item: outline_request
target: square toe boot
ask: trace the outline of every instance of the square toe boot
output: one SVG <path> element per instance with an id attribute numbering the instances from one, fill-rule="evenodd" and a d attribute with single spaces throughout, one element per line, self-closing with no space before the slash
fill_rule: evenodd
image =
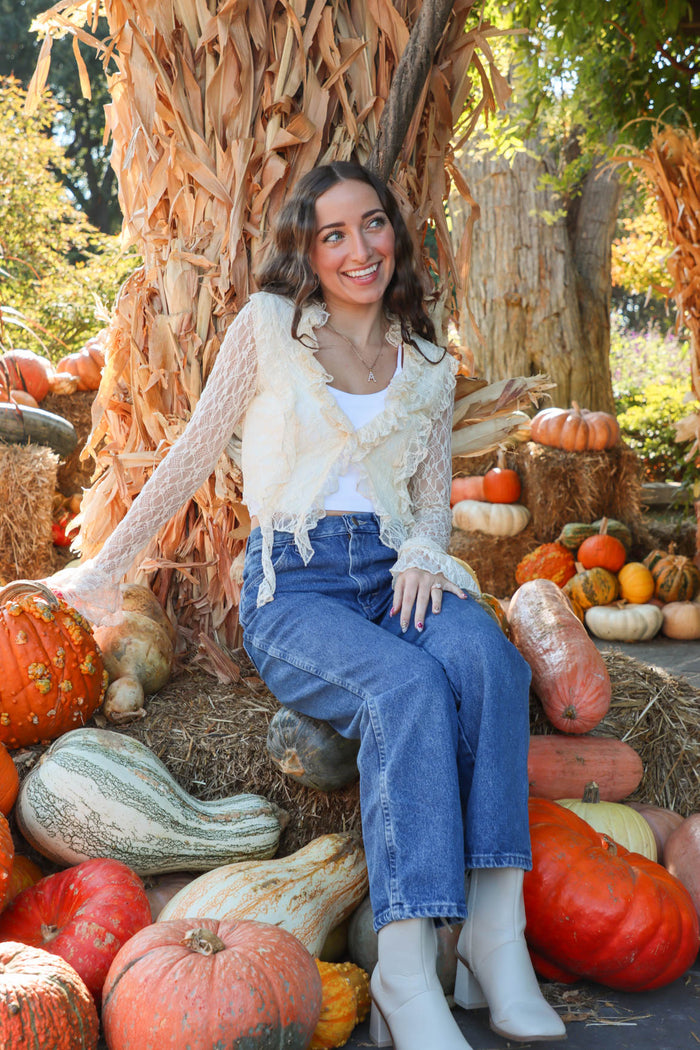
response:
<path id="1" fill-rule="evenodd" d="M 489 1005 L 491 1028 L 500 1035 L 513 1041 L 540 1041 L 564 1039 L 567 1031 L 560 1017 L 543 997 L 531 962 L 524 935 L 526 921 L 522 890 L 524 871 L 516 868 L 492 869 L 476 869 L 471 872 L 467 905 L 468 915 L 460 935 L 457 948 L 458 959 L 454 998 L 457 1005 L 467 1009 Z"/>
<path id="2" fill-rule="evenodd" d="M 378 1047 L 393 1046 L 398 1050 L 471 1050 L 452 1015 L 436 972 L 437 936 L 432 919 L 415 918 L 393 922 L 380 929 L 378 936 L 378 961 L 371 978 L 371 995 L 370 1036 Z"/>

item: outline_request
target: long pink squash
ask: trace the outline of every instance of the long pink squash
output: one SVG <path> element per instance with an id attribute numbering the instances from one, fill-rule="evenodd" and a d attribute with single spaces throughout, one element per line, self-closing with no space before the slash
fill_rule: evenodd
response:
<path id="1" fill-rule="evenodd" d="M 512 640 L 531 667 L 533 688 L 542 703 L 545 713 L 555 728 L 568 733 L 585 733 L 596 727 L 607 712 L 611 701 L 611 684 L 605 664 L 600 653 L 572 609 L 567 598 L 556 584 L 549 580 L 537 579 L 525 583 L 518 588 L 511 601 L 508 612 Z"/>

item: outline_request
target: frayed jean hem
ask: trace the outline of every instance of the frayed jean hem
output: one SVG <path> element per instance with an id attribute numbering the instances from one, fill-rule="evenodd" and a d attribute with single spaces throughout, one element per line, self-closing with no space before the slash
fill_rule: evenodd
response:
<path id="1" fill-rule="evenodd" d="M 460 902 L 440 902 L 433 904 L 408 905 L 408 904 L 390 906 L 378 912 L 373 919 L 373 924 L 375 932 L 391 922 L 418 918 L 443 919 L 449 919 L 451 924 L 463 922 L 466 917 L 466 907 L 464 901 Z"/>

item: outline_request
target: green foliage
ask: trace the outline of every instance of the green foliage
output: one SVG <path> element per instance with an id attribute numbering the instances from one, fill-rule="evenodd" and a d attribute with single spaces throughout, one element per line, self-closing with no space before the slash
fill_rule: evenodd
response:
<path id="1" fill-rule="evenodd" d="M 552 111 L 566 104 L 571 124 L 579 124 L 582 134 L 600 142 L 608 135 L 622 132 L 640 145 L 647 145 L 651 131 L 649 120 L 663 119 L 674 126 L 700 122 L 700 102 L 698 86 L 700 48 L 691 4 L 685 0 L 590 0 L 573 10 L 570 0 L 512 0 L 506 5 L 498 0 L 490 0 L 485 11 L 496 20 L 506 20 L 529 31 L 515 39 L 514 53 L 532 118 L 539 111 Z"/>
<path id="2" fill-rule="evenodd" d="M 650 327 L 639 333 L 623 326 L 619 316 L 613 316 L 610 362 L 617 416 L 623 438 L 638 454 L 644 462 L 646 481 L 693 481 L 697 471 L 685 462 L 686 446 L 676 443 L 674 423 L 690 413 L 692 407 L 688 341 L 669 332 L 662 334 L 658 328 Z"/>
<path id="3" fill-rule="evenodd" d="M 52 359 L 79 347 L 105 324 L 106 312 L 121 282 L 135 266 L 135 257 L 121 255 L 118 238 L 106 235 L 92 227 L 70 199 L 59 176 L 67 166 L 64 152 L 49 131 L 55 119 L 56 103 L 47 99 L 34 116 L 28 117 L 23 110 L 25 94 L 15 79 L 0 79 L 0 301 L 1 307 L 0 346 L 24 345 L 39 350 L 37 340 Z"/>
<path id="4" fill-rule="evenodd" d="M 65 146 L 64 155 L 66 162 L 60 170 L 60 177 L 89 221 L 104 232 L 115 233 L 121 228 L 121 215 L 117 194 L 116 177 L 109 163 L 110 146 L 103 142 L 105 124 L 104 107 L 110 100 L 102 63 L 89 47 L 81 46 L 81 53 L 87 69 L 93 98 L 86 99 L 82 93 L 77 65 L 72 50 L 72 37 L 67 37 L 54 40 L 48 86 L 53 96 L 60 104 L 52 113 L 52 128 Z M 0 0 L 0 78 L 12 75 L 26 88 L 34 72 L 41 44 L 39 37 L 30 28 L 34 18 L 51 6 L 48 0 Z M 100 19 L 98 32 L 108 35 L 106 19 Z"/>

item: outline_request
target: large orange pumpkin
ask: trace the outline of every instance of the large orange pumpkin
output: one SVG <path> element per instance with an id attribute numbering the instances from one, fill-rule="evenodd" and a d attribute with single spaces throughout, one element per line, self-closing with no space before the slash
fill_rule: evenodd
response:
<path id="1" fill-rule="evenodd" d="M 180 1050 L 184 1047 L 261 1047 L 284 1046 L 286 1050 L 307 1050 L 320 1015 L 322 996 L 321 981 L 315 960 L 297 938 L 279 926 L 253 921 L 223 921 L 201 918 L 163 921 L 143 928 L 120 949 L 111 966 L 104 985 L 102 1018 L 109 1047 L 132 1048 L 156 1047 L 160 1050 Z"/>
<path id="2" fill-rule="evenodd" d="M 577 403 L 573 401 L 571 409 L 557 408 L 543 409 L 534 416 L 531 422 L 531 438 L 535 442 L 570 452 L 598 451 L 612 448 L 618 442 L 620 431 L 616 418 L 609 413 L 581 409 Z"/>
<path id="3" fill-rule="evenodd" d="M 0 1018 L 0 1046 L 9 1050 L 44 1050 L 49 1047 L 64 1050 L 95 1050 L 98 1042 L 98 1016 L 93 1000 L 79 976 L 64 960 L 41 949 L 9 941 L 0 944 Z"/>
<path id="4" fill-rule="evenodd" d="M 57 373 L 68 373 L 78 379 L 77 390 L 82 391 L 93 391 L 98 389 L 101 381 L 101 377 L 105 362 L 102 339 L 99 335 L 89 340 L 81 350 L 67 355 L 59 360 L 56 366 Z"/>
<path id="5" fill-rule="evenodd" d="M 527 920 L 526 935 L 536 970 L 543 976 L 570 983 L 580 976 L 623 991 L 649 990 L 665 986 L 680 977 L 695 960 L 700 944 L 698 918 L 689 893 L 664 867 L 614 843 L 608 836 L 596 832 L 587 822 L 555 802 L 532 798 L 529 803 L 533 869 L 525 874 L 524 893 Z"/>
<path id="6" fill-rule="evenodd" d="M 0 601 L 5 593 L 13 594 L 0 604 L 0 741 L 10 748 L 30 745 L 54 738 L 85 723 L 102 702 L 107 684 L 107 675 L 89 623 L 75 610 L 43 589 L 22 593 L 20 587 L 12 584 L 0 591 Z"/>
<path id="7" fill-rule="evenodd" d="M 617 573 L 625 563 L 626 557 L 626 549 L 620 540 L 607 532 L 607 519 L 603 518 L 598 533 L 585 539 L 578 549 L 577 558 L 585 570 L 597 567 L 605 569 L 612 573 Z"/>

